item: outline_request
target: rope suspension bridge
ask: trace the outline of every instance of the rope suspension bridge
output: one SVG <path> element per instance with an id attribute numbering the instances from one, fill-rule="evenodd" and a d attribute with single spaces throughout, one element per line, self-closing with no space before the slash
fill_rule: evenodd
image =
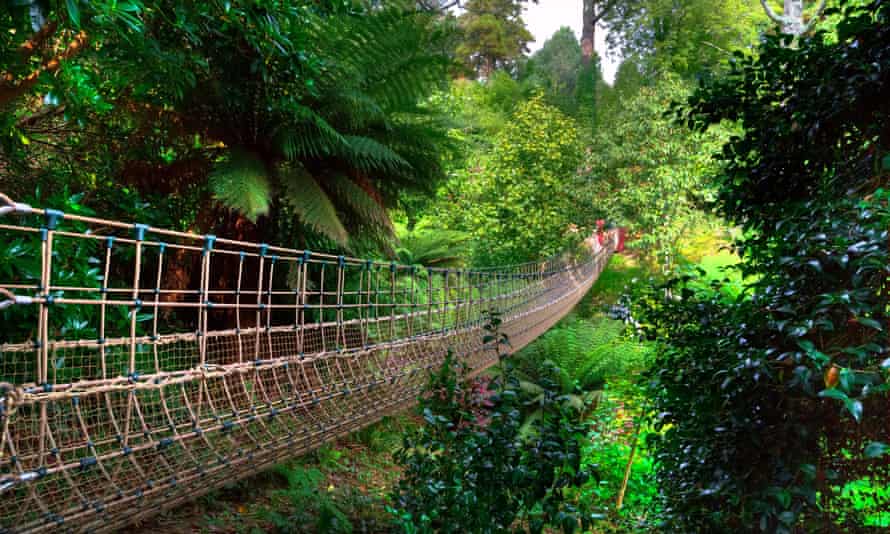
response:
<path id="1" fill-rule="evenodd" d="M 440 365 L 449 349 L 476 374 L 497 362 L 497 352 L 484 340 L 486 316 L 493 310 L 501 314 L 502 327 L 516 350 L 538 337 L 573 308 L 595 281 L 618 244 L 614 231 L 587 240 L 588 254 L 494 269 L 472 270 L 430 268 L 374 261 L 187 233 L 36 208 L 0 196 L 0 242 L 11 243 L 22 261 L 0 266 L 0 332 L 9 332 L 0 343 L 0 531 L 109 531 L 137 521 L 363 427 L 414 403 L 427 379 L 427 371 Z"/>

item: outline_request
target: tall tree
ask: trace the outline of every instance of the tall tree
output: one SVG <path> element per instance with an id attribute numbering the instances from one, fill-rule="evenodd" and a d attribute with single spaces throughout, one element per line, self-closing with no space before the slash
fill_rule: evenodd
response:
<path id="1" fill-rule="evenodd" d="M 582 56 L 585 65 L 590 63 L 594 57 L 595 49 L 595 33 L 596 25 L 618 4 L 619 0 L 583 0 L 582 32 L 581 39 Z M 627 4 L 631 4 L 635 2 L 624 2 Z"/>
<path id="2" fill-rule="evenodd" d="M 527 28 L 522 18 L 523 5 L 528 0 L 469 0 L 465 7 L 465 11 L 459 18 L 459 23 L 463 33 L 463 38 L 457 49 L 457 53 L 467 66 L 481 77 L 488 78 L 495 69 L 510 67 L 518 59 L 528 52 L 528 45 L 534 38 Z"/>
<path id="3" fill-rule="evenodd" d="M 826 0 L 821 0 L 809 22 L 804 22 L 804 16 L 805 0 L 784 0 L 784 9 L 782 15 L 778 15 L 771 7 L 768 0 L 761 0 L 761 3 L 767 15 L 774 21 L 778 23 L 782 26 L 782 31 L 787 34 L 798 36 L 810 30 L 819 16 L 823 12 L 826 5 Z"/>
<path id="4" fill-rule="evenodd" d="M 589 173 L 589 185 L 582 190 L 592 195 L 587 204 L 605 218 L 627 227 L 638 236 L 633 244 L 668 271 L 673 265 L 679 240 L 689 228 L 700 221 L 702 199 L 708 195 L 708 188 L 703 177 L 716 171 L 715 159 L 709 154 L 719 147 L 726 134 L 715 130 L 704 133 L 686 131 L 664 114 L 670 103 L 682 99 L 688 94 L 687 85 L 674 75 L 666 75 L 657 83 L 650 86 L 641 86 L 633 61 L 623 63 L 614 91 L 619 100 L 609 119 L 608 127 L 598 128 L 582 169 Z"/>
<path id="5" fill-rule="evenodd" d="M 576 91 L 578 85 L 582 62 L 582 50 L 574 33 L 569 27 L 563 27 L 544 43 L 541 49 L 534 53 L 525 66 L 522 73 L 525 83 L 529 84 L 536 88 L 543 89 L 549 103 L 555 105 L 565 112 L 573 113 L 577 110 Z"/>

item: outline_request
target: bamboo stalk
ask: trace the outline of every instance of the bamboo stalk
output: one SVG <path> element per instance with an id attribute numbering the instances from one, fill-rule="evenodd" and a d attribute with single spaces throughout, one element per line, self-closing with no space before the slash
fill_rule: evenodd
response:
<path id="1" fill-rule="evenodd" d="M 621 487 L 616 502 L 616 509 L 620 510 L 622 507 L 628 484 L 633 462 L 637 448 L 640 429 L 640 422 L 636 422 L 632 440 L 632 445 L 629 457 L 627 462 Z"/>

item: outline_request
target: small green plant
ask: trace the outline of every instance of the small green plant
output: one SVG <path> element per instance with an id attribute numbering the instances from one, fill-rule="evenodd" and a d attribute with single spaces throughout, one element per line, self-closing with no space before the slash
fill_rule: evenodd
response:
<path id="1" fill-rule="evenodd" d="M 296 465 L 281 465 L 276 468 L 276 472 L 288 481 L 285 489 L 274 492 L 273 496 L 286 505 L 267 510 L 261 515 L 270 522 L 276 531 L 285 534 L 313 531 L 329 533 L 350 533 L 354 530 L 352 524 L 329 493 L 318 489 L 325 479 L 323 472 L 316 468 L 306 468 Z"/>

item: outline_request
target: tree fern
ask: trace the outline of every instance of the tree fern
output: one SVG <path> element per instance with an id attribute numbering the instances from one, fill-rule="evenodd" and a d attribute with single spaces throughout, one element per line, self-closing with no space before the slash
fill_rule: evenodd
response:
<path id="1" fill-rule="evenodd" d="M 327 155 L 344 146 L 348 143 L 341 133 L 322 116 L 306 106 L 300 105 L 293 105 L 288 108 L 293 114 L 291 122 L 279 126 L 273 134 L 274 139 L 285 157 L 291 160 L 308 157 L 315 158 Z"/>
<path id="2" fill-rule="evenodd" d="M 279 230 L 292 231 L 291 217 L 305 225 L 304 238 L 315 232 L 342 248 L 372 242 L 388 253 L 393 231 L 387 210 L 405 190 L 428 190 L 444 175 L 439 154 L 449 144 L 445 125 L 420 103 L 444 80 L 449 60 L 440 32 L 436 31 L 433 19 L 419 12 L 410 1 L 392 1 L 379 6 L 362 3 L 276 12 L 275 27 L 268 29 L 275 42 L 252 42 L 244 44 L 256 54 L 233 54 L 232 61 L 242 61 L 239 67 L 228 66 L 226 72 L 242 76 L 230 84 L 210 84 L 194 104 L 203 116 L 224 117 L 224 122 L 211 128 L 227 146 L 249 146 L 256 157 L 246 171 L 220 163 L 212 181 L 215 198 L 252 218 L 269 212 L 271 221 Z M 269 83 L 277 74 L 295 66 L 290 79 Z M 257 22 L 263 28 L 272 23 L 264 19 Z M 253 21 L 254 11 L 244 15 Z"/>
<path id="3" fill-rule="evenodd" d="M 467 251 L 466 244 L 471 237 L 467 234 L 462 232 L 422 227 L 410 231 L 403 225 L 398 224 L 395 229 L 400 243 L 396 250 L 400 261 L 407 264 L 417 264 L 426 266 L 447 267 L 460 266 L 464 264 Z"/>

